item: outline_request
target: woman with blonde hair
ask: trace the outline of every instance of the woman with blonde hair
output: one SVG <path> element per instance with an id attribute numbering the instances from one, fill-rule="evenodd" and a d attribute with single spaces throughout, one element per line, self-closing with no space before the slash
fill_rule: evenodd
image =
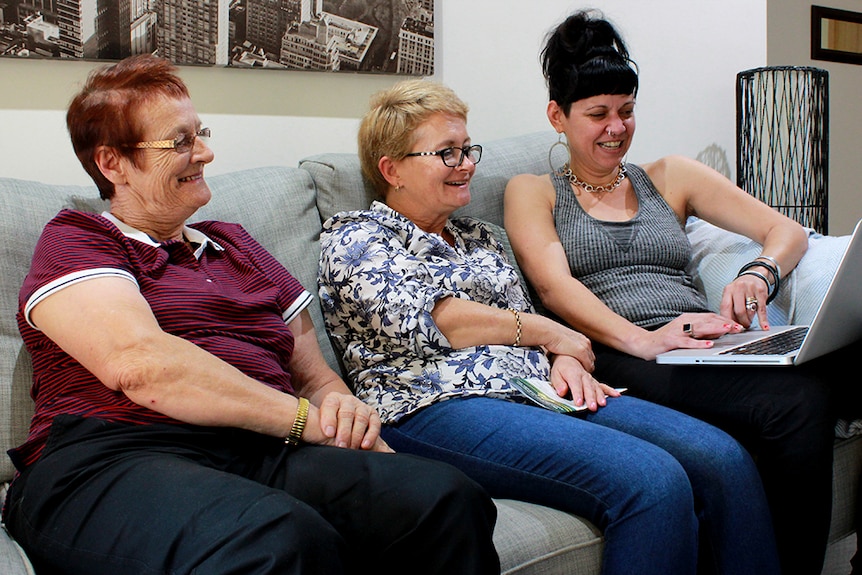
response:
<path id="1" fill-rule="evenodd" d="M 675 348 L 708 348 L 719 335 L 749 329 L 756 317 L 761 327 L 768 330 L 766 307 L 807 249 L 806 231 L 796 223 L 762 203 L 707 166 L 680 156 L 669 156 L 641 166 L 624 162 L 634 136 L 638 73 L 616 28 L 596 12 L 573 13 L 549 34 L 541 56 L 549 93 L 547 112 L 550 123 L 569 145 L 567 162 L 544 175 L 522 174 L 509 181 L 505 197 L 505 225 L 520 266 L 547 308 L 568 325 L 585 333 L 596 344 L 596 376 L 614 385 L 627 387 L 632 395 L 685 412 L 728 431 L 755 453 L 770 505 L 784 572 L 817 575 L 821 571 L 830 523 L 833 448 L 835 417 L 827 381 L 843 379 L 835 372 L 847 363 L 833 358 L 797 367 L 674 366 L 655 363 L 656 354 Z M 712 313 L 687 270 L 692 251 L 684 229 L 688 216 L 695 216 L 761 243 L 763 252 L 743 267 L 725 288 L 719 313 Z"/>

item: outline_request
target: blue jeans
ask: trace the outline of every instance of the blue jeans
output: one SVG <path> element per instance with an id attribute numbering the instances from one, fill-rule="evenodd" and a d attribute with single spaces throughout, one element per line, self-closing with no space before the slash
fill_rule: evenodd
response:
<path id="1" fill-rule="evenodd" d="M 846 381 L 845 389 L 858 382 L 844 373 L 862 353 L 862 344 L 857 344 L 799 366 L 785 367 L 748 366 L 676 366 L 647 361 L 598 345 L 594 346 L 596 358 L 595 378 L 618 387 L 628 387 L 630 395 L 666 406 L 715 425 L 740 441 L 755 456 L 771 511 L 780 561 L 786 574 L 820 575 L 829 535 L 832 501 L 833 446 L 836 407 L 846 414 L 860 413 L 860 391 L 831 390 Z"/>
<path id="2" fill-rule="evenodd" d="M 780 573 L 769 511 L 757 469 L 747 452 L 731 436 L 701 421 L 652 403 L 625 396 L 610 399 L 607 406 L 587 415 L 563 415 L 534 406 L 492 398 L 449 399 L 428 407 L 397 424 L 384 426 L 383 437 L 394 449 L 452 463 L 486 488 L 492 496 L 533 502 L 574 513 L 591 521 L 604 532 L 603 574 L 678 575 L 697 572 L 698 561 L 702 569 L 737 575 Z"/>

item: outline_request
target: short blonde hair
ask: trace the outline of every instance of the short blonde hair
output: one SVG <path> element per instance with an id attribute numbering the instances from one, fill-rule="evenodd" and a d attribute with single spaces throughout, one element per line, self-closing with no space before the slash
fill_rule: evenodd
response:
<path id="1" fill-rule="evenodd" d="M 380 196 L 385 197 L 389 185 L 378 168 L 379 159 L 386 156 L 394 160 L 400 160 L 413 151 L 414 133 L 418 127 L 435 114 L 444 113 L 466 120 L 469 108 L 451 89 L 439 83 L 422 79 L 412 79 L 400 82 L 373 95 L 370 101 L 370 108 L 361 121 L 358 134 L 358 148 L 362 172 L 372 183 Z"/>

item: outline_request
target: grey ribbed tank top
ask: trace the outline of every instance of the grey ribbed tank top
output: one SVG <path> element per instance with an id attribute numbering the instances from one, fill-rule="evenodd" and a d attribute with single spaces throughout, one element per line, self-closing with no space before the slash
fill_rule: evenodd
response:
<path id="1" fill-rule="evenodd" d="M 627 164 L 627 176 L 631 181 L 638 203 L 638 213 L 629 221 L 615 222 L 598 220 L 586 214 L 577 200 L 567 178 L 558 174 L 551 174 L 557 197 L 554 213 L 556 229 L 567 255 L 571 273 L 617 314 L 642 327 L 656 327 L 673 319 L 682 313 L 707 311 L 707 302 L 685 270 L 691 256 L 691 246 L 675 214 L 658 192 L 645 172 L 637 165 Z"/>

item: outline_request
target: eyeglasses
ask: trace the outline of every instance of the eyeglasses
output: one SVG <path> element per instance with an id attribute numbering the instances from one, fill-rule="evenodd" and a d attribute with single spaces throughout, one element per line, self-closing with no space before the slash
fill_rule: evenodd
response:
<path id="1" fill-rule="evenodd" d="M 181 134 L 171 140 L 163 140 L 139 142 L 130 147 L 141 149 L 172 149 L 177 153 L 186 153 L 192 150 L 194 146 L 196 138 L 211 138 L 211 128 L 200 128 L 197 132 L 190 134 Z"/>
<path id="2" fill-rule="evenodd" d="M 465 148 L 459 147 L 449 147 L 436 151 L 407 153 L 406 157 L 427 156 L 439 156 L 446 167 L 454 168 L 458 167 L 462 164 L 465 157 L 469 159 L 474 164 L 478 164 L 481 158 L 482 152 L 482 145 L 472 145 Z"/>

